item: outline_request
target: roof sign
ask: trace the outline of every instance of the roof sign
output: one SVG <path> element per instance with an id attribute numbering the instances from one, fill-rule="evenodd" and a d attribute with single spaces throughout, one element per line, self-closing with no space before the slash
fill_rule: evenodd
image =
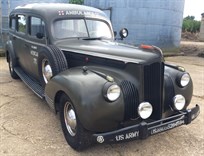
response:
<path id="1" fill-rule="evenodd" d="M 71 10 L 65 11 L 59 10 L 58 13 L 59 16 L 69 15 L 73 15 L 86 16 L 91 16 L 91 17 L 95 16 L 99 16 L 99 13 L 95 12 L 87 11 Z"/>

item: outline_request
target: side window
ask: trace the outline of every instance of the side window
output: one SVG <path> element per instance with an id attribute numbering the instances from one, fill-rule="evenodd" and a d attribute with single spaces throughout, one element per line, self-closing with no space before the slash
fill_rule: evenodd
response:
<path id="1" fill-rule="evenodd" d="M 38 38 L 41 38 L 45 36 L 45 24 L 43 20 L 39 18 L 35 17 L 30 17 L 30 27 L 29 34 L 34 37 L 38 36 Z"/>
<path id="2" fill-rule="evenodd" d="M 26 16 L 22 15 L 17 15 L 17 20 L 18 18 L 17 25 L 17 31 L 19 32 L 26 33 Z"/>

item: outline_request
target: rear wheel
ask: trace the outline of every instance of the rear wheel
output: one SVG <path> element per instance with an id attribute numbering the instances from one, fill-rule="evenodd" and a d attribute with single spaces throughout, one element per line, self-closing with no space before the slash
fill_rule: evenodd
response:
<path id="1" fill-rule="evenodd" d="M 74 149 L 78 151 L 82 150 L 88 147 L 92 144 L 90 139 L 91 137 L 91 133 L 90 133 L 86 130 L 85 130 L 80 122 L 76 113 L 76 111 L 73 104 L 69 98 L 66 94 L 64 94 L 61 96 L 60 105 L 60 119 L 63 132 L 66 140 L 69 145 Z"/>
<path id="2" fill-rule="evenodd" d="M 19 79 L 19 78 L 15 71 L 14 72 L 14 67 L 18 66 L 17 65 L 16 60 L 14 60 L 14 59 L 9 53 L 9 56 L 8 61 L 10 74 L 13 79 Z"/>

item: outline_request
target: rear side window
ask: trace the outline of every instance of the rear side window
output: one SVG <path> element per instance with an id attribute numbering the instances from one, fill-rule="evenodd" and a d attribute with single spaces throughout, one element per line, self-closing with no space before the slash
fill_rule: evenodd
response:
<path id="1" fill-rule="evenodd" d="M 17 23 L 17 31 L 19 32 L 26 33 L 26 16 L 22 15 L 17 15 L 17 20 L 18 18 Z"/>
<path id="2" fill-rule="evenodd" d="M 39 34 L 44 37 L 45 35 L 45 24 L 43 20 L 39 18 L 35 17 L 30 17 L 30 27 L 29 34 L 32 36 L 36 37 L 38 33 L 39 36 Z"/>

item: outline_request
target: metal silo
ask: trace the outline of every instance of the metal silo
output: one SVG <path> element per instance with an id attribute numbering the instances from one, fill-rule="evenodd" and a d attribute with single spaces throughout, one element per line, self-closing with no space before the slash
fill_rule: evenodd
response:
<path id="1" fill-rule="evenodd" d="M 106 11 L 109 9 L 111 13 L 110 16 L 115 31 L 119 31 L 122 27 L 126 27 L 129 31 L 129 35 L 125 41 L 131 44 L 138 45 L 142 43 L 155 45 L 167 50 L 172 49 L 179 47 L 181 36 L 181 31 L 183 16 L 184 4 L 185 0 L 125 0 L 96 0 L 98 1 L 92 0 L 84 0 L 84 4 L 90 6 L 96 7 Z"/>

